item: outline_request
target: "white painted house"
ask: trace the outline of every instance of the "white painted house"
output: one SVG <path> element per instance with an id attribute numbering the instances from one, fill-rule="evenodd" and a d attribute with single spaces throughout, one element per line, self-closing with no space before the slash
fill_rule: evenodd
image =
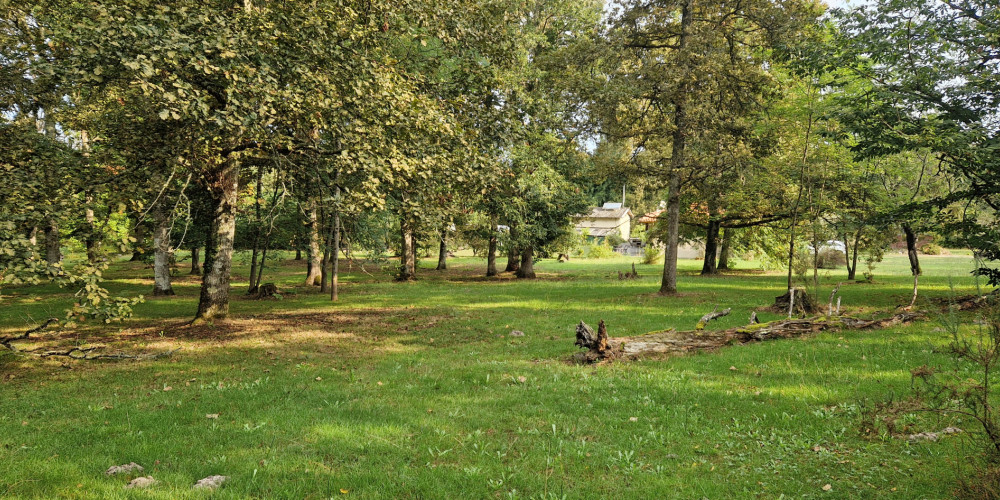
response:
<path id="1" fill-rule="evenodd" d="M 629 208 L 623 207 L 621 203 L 606 203 L 601 207 L 593 207 L 588 214 L 580 214 L 573 217 L 575 231 L 579 234 L 587 233 L 591 238 L 600 239 L 616 234 L 624 240 L 628 240 L 631 232 L 631 221 L 634 216 Z"/>

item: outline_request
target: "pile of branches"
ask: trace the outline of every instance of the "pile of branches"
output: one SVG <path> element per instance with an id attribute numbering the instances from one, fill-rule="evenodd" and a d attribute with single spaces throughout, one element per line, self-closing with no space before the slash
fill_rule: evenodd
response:
<path id="1" fill-rule="evenodd" d="M 109 353 L 101 352 L 104 346 L 73 346 L 61 349 L 54 349 L 47 347 L 40 347 L 32 349 L 21 349 L 14 343 L 19 341 L 40 340 L 32 335 L 40 333 L 53 324 L 59 323 L 56 318 L 49 318 L 42 324 L 26 331 L 12 336 L 0 337 L 0 346 L 15 354 L 31 355 L 43 358 L 61 357 L 82 360 L 120 360 L 124 359 L 147 360 L 169 357 L 180 349 L 146 354 L 131 354 L 120 352 Z"/>

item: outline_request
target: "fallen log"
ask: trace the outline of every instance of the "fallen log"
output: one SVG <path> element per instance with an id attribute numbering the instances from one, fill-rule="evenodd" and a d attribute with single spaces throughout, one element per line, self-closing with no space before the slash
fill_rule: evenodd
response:
<path id="1" fill-rule="evenodd" d="M 596 333 L 582 320 L 577 327 L 576 345 L 588 351 L 575 354 L 575 361 L 582 363 L 591 363 L 615 359 L 632 359 L 649 355 L 673 354 L 716 349 L 723 346 L 794 337 L 829 330 L 854 329 L 876 329 L 905 324 L 923 316 L 919 313 L 904 311 L 887 318 L 868 320 L 845 317 L 817 317 L 802 319 L 786 319 L 715 331 L 698 330 L 690 331 L 669 330 L 628 337 L 608 338 L 603 319 Z"/>
<path id="2" fill-rule="evenodd" d="M 727 316 L 731 312 L 731 308 L 727 308 L 722 311 L 718 311 L 717 308 L 710 313 L 704 315 L 700 319 L 696 325 L 695 330 L 704 330 L 708 323 L 713 320 L 722 317 Z"/>

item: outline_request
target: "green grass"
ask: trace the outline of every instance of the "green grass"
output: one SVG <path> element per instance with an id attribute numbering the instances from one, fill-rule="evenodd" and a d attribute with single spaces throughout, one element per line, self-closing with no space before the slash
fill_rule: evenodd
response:
<path id="1" fill-rule="evenodd" d="M 148 299 L 128 323 L 60 333 L 62 342 L 102 342 L 117 350 L 183 349 L 170 359 L 139 362 L 43 362 L 0 356 L 0 498 L 202 498 L 209 494 L 189 490 L 196 480 L 215 473 L 232 476 L 213 498 L 745 498 L 757 497 L 946 498 L 953 493 L 956 463 L 972 452 L 959 436 L 917 445 L 894 437 L 865 438 L 859 432 L 862 409 L 873 402 L 909 395 L 910 369 L 920 365 L 953 366 L 935 347 L 947 340 L 932 321 L 883 331 L 827 333 L 679 357 L 595 366 L 572 366 L 574 326 L 604 319 L 613 337 L 671 328 L 691 329 L 700 316 L 718 305 L 734 311 L 708 328 L 743 325 L 754 308 L 771 303 L 784 290 L 781 274 L 746 271 L 710 278 L 697 277 L 698 262 L 683 261 L 678 297 L 656 296 L 660 266 L 638 266 L 641 280 L 617 281 L 632 259 L 538 263 L 536 281 L 479 278 L 484 262 L 469 257 L 454 259 L 445 273 L 422 267 L 418 283 L 395 283 L 384 270 L 345 272 L 339 303 L 302 284 L 304 263 L 288 261 L 265 274 L 285 293 L 281 301 L 251 301 L 242 297 L 246 277 L 235 280 L 232 319 L 210 327 L 185 327 L 196 306 L 198 280 L 182 275 L 176 280 L 177 297 Z M 875 283 L 845 285 L 841 291 L 846 312 L 861 316 L 909 302 L 910 282 L 905 257 L 891 255 L 876 271 Z M 65 289 L 40 286 L 6 290 L 0 306 L 0 333 L 18 331 L 62 310 L 73 299 Z M 923 258 L 922 297 L 947 297 L 951 281 L 958 294 L 973 292 L 968 254 Z M 111 290 L 133 296 L 151 289 L 151 269 L 119 261 L 107 274 Z M 143 492 L 123 489 L 129 478 L 105 478 L 107 466 L 136 461 L 161 483 Z M 914 422 L 914 431 L 973 424 L 924 418 Z M 825 298 L 844 272 L 823 272 L 820 296 Z M 507 336 L 513 328 L 526 332 L 525 338 Z"/>

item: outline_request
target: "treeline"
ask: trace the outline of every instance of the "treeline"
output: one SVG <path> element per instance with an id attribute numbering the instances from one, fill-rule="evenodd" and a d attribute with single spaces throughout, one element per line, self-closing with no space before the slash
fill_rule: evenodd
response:
<path id="1" fill-rule="evenodd" d="M 464 0 L 390 2 L 232 0 L 152 2 L 144 0 L 76 2 L 38 0 L 0 3 L 0 173 L 0 279 L 9 283 L 51 277 L 89 285 L 74 313 L 111 319 L 128 308 L 97 285 L 106 255 L 133 250 L 154 255 L 154 294 L 171 294 L 170 267 L 176 249 L 191 249 L 192 271 L 203 274 L 197 319 L 210 320 L 227 315 L 234 249 L 250 250 L 249 294 L 256 291 L 275 248 L 302 252 L 304 279 L 336 294 L 339 255 L 356 248 L 399 254 L 399 279 L 415 278 L 418 240 L 435 242 L 444 268 L 450 237 L 474 243 L 487 257 L 486 275 L 497 275 L 500 265 L 530 279 L 538 255 L 567 245 L 570 216 L 615 198 L 624 183 L 637 216 L 663 205 L 645 239 L 666 248 L 661 293 L 677 292 L 677 245 L 694 236 L 706 242 L 705 274 L 729 266 L 729 257 L 752 249 L 788 266 L 788 288 L 795 286 L 796 262 L 808 262 L 815 283 L 827 240 L 845 242 L 849 277 L 855 278 L 860 261 L 874 262 L 898 235 L 905 235 L 916 277 L 918 235 L 933 232 L 974 248 L 988 260 L 1000 257 L 997 247 L 996 83 L 995 8 L 988 5 L 885 0 L 850 12 L 827 13 L 813 2 L 675 0 L 659 2 Z M 73 271 L 59 265 L 66 237 L 83 244 L 89 263 Z M 985 266 L 979 271 L 997 281 L 1000 275 Z"/>

